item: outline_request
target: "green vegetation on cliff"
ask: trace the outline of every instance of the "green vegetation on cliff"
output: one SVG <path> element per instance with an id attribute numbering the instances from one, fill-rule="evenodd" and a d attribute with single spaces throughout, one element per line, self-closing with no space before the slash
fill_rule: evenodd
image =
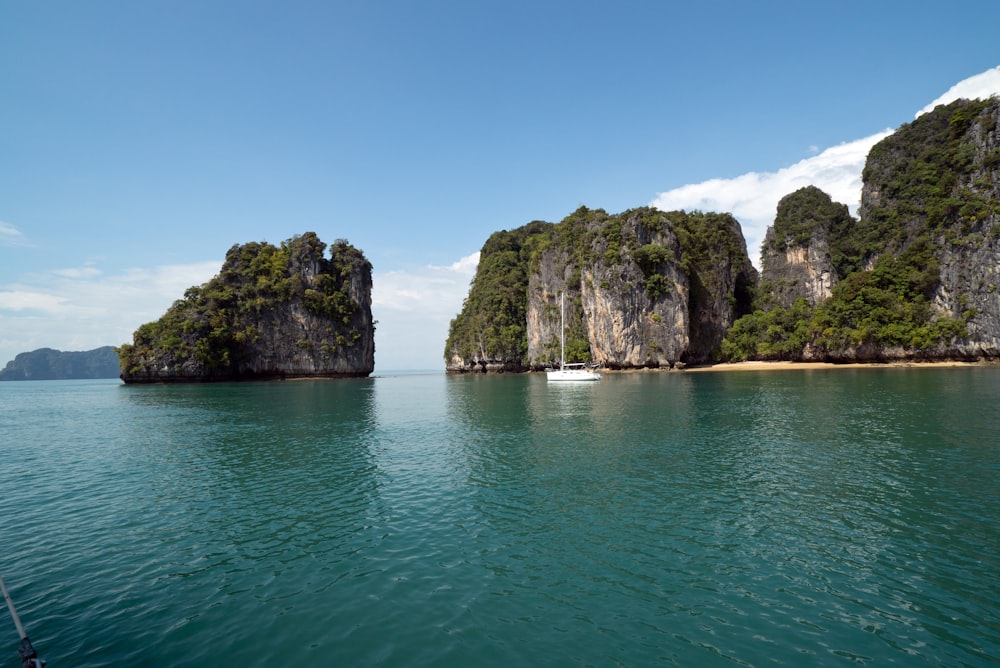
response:
<path id="1" fill-rule="evenodd" d="M 828 194 L 814 186 L 806 186 L 782 198 L 778 203 L 774 225 L 763 245 L 762 253 L 766 258 L 768 251 L 783 252 L 789 246 L 807 246 L 818 232 L 828 243 L 832 263 L 839 276 L 845 276 L 860 268 L 864 259 L 855 242 L 855 228 L 858 222 L 851 216 L 847 206 L 833 201 Z"/>
<path id="2" fill-rule="evenodd" d="M 958 101 L 923 115 L 872 147 L 864 171 L 865 194 L 859 220 L 853 223 L 820 190 L 800 191 L 793 207 L 779 207 L 771 242 L 783 248 L 786 241 L 806 246 L 816 225 L 823 225 L 833 263 L 841 278 L 829 298 L 811 309 L 803 300 L 787 308 L 775 308 L 768 300 L 768 285 L 761 284 L 757 310 L 734 324 L 722 346 L 723 358 L 731 360 L 760 359 L 801 359 L 808 348 L 811 357 L 843 358 L 858 350 L 883 351 L 894 348 L 918 354 L 967 335 L 967 323 L 976 313 L 970 308 L 955 318 L 935 315 L 930 302 L 941 280 L 940 244 L 963 242 L 978 223 L 1000 214 L 1000 203 L 993 195 L 992 173 L 1000 163 L 996 150 L 983 153 L 975 144 L 996 131 L 995 114 L 996 100 Z"/>
<path id="3" fill-rule="evenodd" d="M 862 207 L 857 242 L 861 256 L 871 256 L 886 251 L 900 250 L 917 238 L 926 235 L 943 235 L 950 241 L 965 235 L 976 221 L 1000 213 L 1000 202 L 990 196 L 989 191 L 997 185 L 992 182 L 992 175 L 1000 164 L 1000 150 L 977 151 L 976 143 L 996 132 L 995 114 L 985 113 L 997 105 L 997 98 L 986 100 L 960 100 L 937 108 L 900 127 L 898 131 L 872 148 L 862 174 L 867 189 L 875 194 L 869 205 Z"/>
<path id="4" fill-rule="evenodd" d="M 468 359 L 488 359 L 506 361 L 523 360 L 527 353 L 526 326 L 528 267 L 533 256 L 537 256 L 538 247 L 548 240 L 547 231 L 551 229 L 551 224 L 535 221 L 516 230 L 495 232 L 482 247 L 477 272 L 460 314 L 452 320 L 445 349 Z"/>
<path id="5" fill-rule="evenodd" d="M 538 271 L 543 254 L 554 251 L 560 253 L 569 272 L 566 281 L 567 289 L 578 293 L 581 279 L 581 268 L 602 259 L 609 263 L 621 262 L 621 229 L 618 217 L 608 215 L 604 210 L 581 207 L 557 224 L 535 221 L 514 230 L 493 233 L 482 248 L 477 272 L 460 314 L 452 320 L 445 348 L 445 358 L 456 356 L 466 360 L 488 360 L 518 369 L 526 365 L 528 352 L 527 327 L 528 284 L 531 273 Z M 586 333 L 578 319 L 567 318 L 579 326 L 566 325 L 566 359 L 588 361 L 592 358 Z M 566 310 L 580 309 L 580 304 L 571 296 Z M 549 356 L 558 359 L 558 339 Z M 606 248 L 602 254 L 596 251 L 600 247 Z"/>
<path id="6" fill-rule="evenodd" d="M 193 364 L 211 378 L 232 375 L 241 363 L 246 361 L 277 306 L 298 302 L 306 312 L 329 319 L 330 327 L 324 344 L 330 353 L 341 347 L 352 347 L 364 334 L 352 325 L 360 306 L 351 296 L 350 276 L 358 269 L 370 273 L 371 267 L 361 252 L 343 240 L 336 241 L 330 248 L 330 260 L 324 259 L 325 244 L 313 232 L 284 241 L 279 247 L 265 242 L 253 242 L 234 246 L 228 251 L 221 272 L 205 284 L 189 288 L 182 299 L 175 302 L 159 320 L 144 324 L 135 331 L 133 343 L 119 347 L 119 358 L 124 375 L 139 372 L 154 359 L 167 359 L 176 367 Z"/>
<path id="7" fill-rule="evenodd" d="M 801 360 L 808 345 L 814 356 L 840 358 L 849 349 L 898 347 L 915 351 L 924 351 L 953 337 L 965 335 L 965 320 L 933 316 L 929 299 L 939 279 L 939 265 L 934 257 L 932 245 L 926 239 L 912 245 L 901 256 L 884 255 L 872 270 L 853 273 L 834 287 L 832 296 L 812 309 L 803 298 L 798 300 L 790 307 L 756 311 L 736 321 L 722 344 L 722 358 L 733 361 L 759 359 Z"/>
<path id="8" fill-rule="evenodd" d="M 680 246 L 680 267 L 692 280 L 691 307 L 696 311 L 701 309 L 706 292 L 715 293 L 719 286 L 715 285 L 715 279 L 720 277 L 719 270 L 724 267 L 743 268 L 749 266 L 746 248 L 738 221 L 729 213 L 673 211 L 665 214 L 678 239 Z M 750 284 L 737 280 L 735 294 L 731 295 L 738 312 L 747 312 L 751 305 L 752 293 Z"/>

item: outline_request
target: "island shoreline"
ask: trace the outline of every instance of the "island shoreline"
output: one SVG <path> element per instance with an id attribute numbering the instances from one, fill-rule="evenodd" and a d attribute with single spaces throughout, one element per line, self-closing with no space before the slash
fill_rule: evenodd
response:
<path id="1" fill-rule="evenodd" d="M 605 367 L 597 367 L 602 374 L 683 373 L 717 373 L 751 371 L 799 371 L 843 369 L 890 369 L 947 368 L 1000 368 L 1000 359 L 985 359 L 983 360 L 932 360 L 926 361 L 902 360 L 879 362 L 875 361 L 859 362 L 806 362 L 784 361 L 747 361 L 671 367 L 641 367 L 617 369 Z M 451 376 L 493 376 L 524 373 L 531 374 L 539 374 L 543 372 L 534 370 L 517 371 L 513 370 L 459 371 L 445 369 L 445 374 Z"/>
<path id="2" fill-rule="evenodd" d="M 1000 361 L 985 360 L 981 361 L 969 361 L 952 360 L 948 361 L 897 361 L 875 362 L 846 362 L 842 363 L 826 362 L 762 361 L 733 362 L 692 366 L 681 369 L 672 369 L 681 372 L 693 372 L 698 373 L 713 372 L 765 371 L 798 370 L 849 369 L 868 368 L 948 368 L 971 367 L 1000 367 Z"/>

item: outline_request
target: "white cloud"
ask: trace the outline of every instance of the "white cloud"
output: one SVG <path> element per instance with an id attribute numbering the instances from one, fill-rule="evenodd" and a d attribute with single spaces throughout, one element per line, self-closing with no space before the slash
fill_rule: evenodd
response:
<path id="1" fill-rule="evenodd" d="M 830 195 L 833 200 L 847 205 L 855 216 L 860 203 L 861 175 L 867 155 L 873 145 L 893 131 L 885 130 L 876 134 L 828 148 L 819 154 L 773 172 L 752 172 L 728 179 L 715 179 L 683 186 L 658 194 L 650 205 L 665 211 L 681 209 L 732 213 L 740 221 L 747 243 L 750 258 L 759 269 L 760 246 L 767 229 L 773 222 L 778 201 L 784 196 L 808 185 L 814 185 Z M 1000 66 L 960 82 L 923 109 L 917 115 L 959 98 L 985 98 L 1000 93 Z"/>
<path id="2" fill-rule="evenodd" d="M 140 325 L 157 319 L 189 287 L 202 284 L 218 272 L 221 261 L 180 264 L 145 269 L 136 268 L 106 277 L 98 267 L 91 265 L 26 275 L 17 282 L 0 286 L 0 366 L 17 354 L 45 347 L 67 350 L 87 350 L 106 345 L 119 345 L 131 340 L 133 331 Z"/>
<path id="3" fill-rule="evenodd" d="M 958 99 L 986 99 L 994 95 L 1000 94 L 1000 65 L 984 72 L 968 78 L 951 87 L 947 92 L 927 105 L 915 114 L 915 118 L 932 110 L 938 105 L 947 104 Z"/>
<path id="4" fill-rule="evenodd" d="M 101 270 L 94 266 L 86 266 L 84 267 L 60 269 L 54 271 L 53 273 L 63 278 L 76 279 L 94 278 L 102 274 Z"/>
<path id="5" fill-rule="evenodd" d="M 834 200 L 848 205 L 855 214 L 860 201 L 861 174 L 867 154 L 873 145 L 889 134 L 887 130 L 874 135 L 826 149 L 817 155 L 773 172 L 752 172 L 728 179 L 715 179 L 683 186 L 658 194 L 650 205 L 665 211 L 684 209 L 732 213 L 740 222 L 746 239 L 751 260 L 758 265 L 760 246 L 767 229 L 773 222 L 778 201 L 784 196 L 807 185 L 814 185 L 830 195 Z"/>
<path id="6" fill-rule="evenodd" d="M 18 285 L 9 290 L 0 291 L 0 310 L 21 311 L 30 311 L 48 314 L 54 314 L 60 312 L 67 303 L 65 298 L 60 296 L 43 292 L 35 291 L 30 288 L 19 289 Z"/>
<path id="7" fill-rule="evenodd" d="M 439 370 L 443 368 L 443 352 L 450 322 L 460 311 L 478 264 L 479 252 L 462 258 L 449 266 L 430 265 L 373 274 L 373 316 L 378 322 L 376 329 L 376 371 L 400 369 L 430 369 Z"/>
<path id="8" fill-rule="evenodd" d="M 383 274 L 376 273 L 373 278 L 373 306 L 402 311 L 451 311 L 452 317 L 457 311 L 454 307 L 456 296 L 460 295 L 458 302 L 459 310 L 478 263 L 479 253 L 477 252 L 448 266 L 438 266 L 430 265 L 414 268 L 390 271 Z"/>

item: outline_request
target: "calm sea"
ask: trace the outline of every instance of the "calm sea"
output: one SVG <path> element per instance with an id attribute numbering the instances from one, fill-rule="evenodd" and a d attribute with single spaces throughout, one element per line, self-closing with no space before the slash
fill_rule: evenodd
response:
<path id="1" fill-rule="evenodd" d="M 49 666 L 406 666 L 901 665 L 996 666 L 1000 658 L 1000 368 L 883 369 L 770 372 L 610 374 L 596 384 L 549 386 L 543 376 L 456 377 L 410 374 L 355 380 L 171 386 L 124 386 L 116 381 L 0 382 L 0 568 L 30 637 Z M 0 607 L 0 666 L 18 666 L 16 629 Z"/>

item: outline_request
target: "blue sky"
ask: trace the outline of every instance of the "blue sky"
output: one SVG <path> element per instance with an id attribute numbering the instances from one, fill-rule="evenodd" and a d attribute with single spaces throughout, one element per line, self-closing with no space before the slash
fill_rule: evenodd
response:
<path id="1" fill-rule="evenodd" d="M 211 0 L 52 2 L 0 0 L 0 364 L 39 347 L 79 350 L 128 342 L 136 326 L 159 317 L 174 299 L 217 272 L 227 249 L 238 242 L 283 240 L 310 230 L 328 242 L 345 237 L 373 262 L 377 370 L 440 369 L 448 322 L 459 311 L 475 269 L 476 253 L 490 233 L 536 220 L 558 221 L 581 205 L 616 212 L 638 206 L 731 211 L 744 227 L 753 261 L 778 197 L 811 182 L 855 207 L 864 153 L 874 140 L 946 95 L 1000 92 L 999 3 L 993 2 L 539 2 L 220 2 Z"/>

